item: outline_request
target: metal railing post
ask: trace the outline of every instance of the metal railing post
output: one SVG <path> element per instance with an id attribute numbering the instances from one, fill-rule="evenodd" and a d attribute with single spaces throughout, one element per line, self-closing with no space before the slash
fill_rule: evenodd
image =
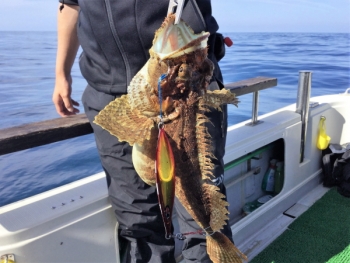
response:
<path id="1" fill-rule="evenodd" d="M 299 113 L 301 116 L 302 127 L 301 132 L 300 158 L 300 163 L 303 162 L 304 158 L 305 142 L 307 130 L 307 125 L 309 113 L 309 104 L 311 89 L 311 78 L 312 72 L 310 71 L 300 71 L 299 74 L 298 93 L 297 98 L 296 109 L 296 113 Z"/>
<path id="2" fill-rule="evenodd" d="M 258 108 L 259 104 L 258 106 L 259 100 L 259 91 L 257 91 L 253 93 L 253 97 L 252 114 L 252 123 L 255 124 L 257 122 L 258 118 Z"/>
<path id="3" fill-rule="evenodd" d="M 253 92 L 252 111 L 252 122 L 245 124 L 249 126 L 254 126 L 260 123 L 262 123 L 262 121 L 259 121 L 258 118 L 258 113 L 259 95 L 259 91 L 254 91 L 256 92 Z"/>

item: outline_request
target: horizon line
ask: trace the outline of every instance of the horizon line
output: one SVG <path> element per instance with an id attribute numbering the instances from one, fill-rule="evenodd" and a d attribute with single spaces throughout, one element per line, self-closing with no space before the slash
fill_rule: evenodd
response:
<path id="1" fill-rule="evenodd" d="M 346 32 L 342 31 L 337 32 L 313 31 L 308 32 L 304 31 L 223 31 L 219 30 L 218 33 L 309 33 L 307 34 L 315 33 L 334 34 L 350 34 L 350 31 Z M 48 32 L 57 33 L 57 30 L 4 30 L 0 29 L 0 32 Z"/>

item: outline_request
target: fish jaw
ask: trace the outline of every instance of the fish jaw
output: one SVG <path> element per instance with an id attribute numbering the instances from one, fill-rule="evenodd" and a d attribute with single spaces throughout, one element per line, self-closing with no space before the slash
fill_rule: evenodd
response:
<path id="1" fill-rule="evenodd" d="M 169 15 L 164 21 L 159 29 L 156 31 L 152 47 L 150 50 L 150 55 L 157 57 L 161 61 L 177 58 L 182 56 L 193 52 L 199 49 L 203 49 L 207 47 L 207 41 L 209 36 L 209 32 L 202 32 L 196 35 L 194 32 L 186 23 L 182 21 L 178 24 L 174 24 L 175 19 L 175 15 Z"/>

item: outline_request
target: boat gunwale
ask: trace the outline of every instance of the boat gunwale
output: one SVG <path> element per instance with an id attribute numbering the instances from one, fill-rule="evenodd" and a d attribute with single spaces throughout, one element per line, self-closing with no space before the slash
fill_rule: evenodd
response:
<path id="1" fill-rule="evenodd" d="M 0 129 L 0 156 L 3 155 L 45 145 L 56 142 L 81 136 L 93 133 L 93 130 L 85 114 L 85 113 L 62 118 L 59 118 L 26 124 L 18 126 L 2 129 Z M 269 77 L 257 77 L 231 83 L 224 86 L 237 96 L 253 93 L 261 90 L 273 87 L 277 85 L 277 79 Z"/>

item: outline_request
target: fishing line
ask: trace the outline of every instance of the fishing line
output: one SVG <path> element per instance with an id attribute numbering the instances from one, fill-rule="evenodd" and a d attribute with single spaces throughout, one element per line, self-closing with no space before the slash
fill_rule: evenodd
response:
<path id="1" fill-rule="evenodd" d="M 160 114 L 161 124 L 162 122 L 163 115 L 162 108 L 162 91 L 160 83 L 166 78 L 167 74 L 162 74 L 159 79 L 158 82 L 158 95 L 160 107 Z"/>
<path id="2" fill-rule="evenodd" d="M 205 236 L 211 236 L 218 231 L 213 231 L 210 233 L 207 232 L 207 231 L 210 227 L 210 226 L 204 229 L 200 229 L 196 231 L 192 232 L 180 233 L 174 234 L 176 235 L 171 235 L 170 238 L 176 238 L 180 240 L 185 240 L 187 235 L 195 235 L 197 234 Z"/>

